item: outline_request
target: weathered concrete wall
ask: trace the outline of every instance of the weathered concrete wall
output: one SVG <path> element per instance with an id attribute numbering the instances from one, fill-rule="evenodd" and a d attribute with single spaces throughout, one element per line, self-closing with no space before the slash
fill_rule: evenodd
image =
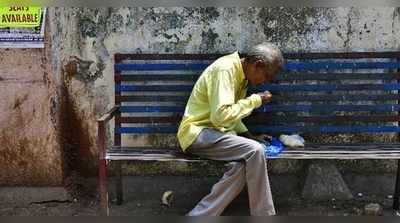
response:
<path id="1" fill-rule="evenodd" d="M 69 128 L 73 131 L 68 137 L 73 141 L 71 145 L 76 154 L 73 166 L 81 168 L 82 174 L 95 175 L 96 155 L 95 143 L 96 131 L 95 119 L 113 105 L 113 54 L 117 52 L 170 53 L 205 53 L 226 52 L 237 50 L 246 51 L 250 45 L 263 41 L 271 41 L 280 46 L 284 52 L 301 51 L 313 51 L 398 50 L 400 46 L 400 8 L 225 8 L 109 8 L 93 9 L 71 8 L 53 8 L 49 10 L 50 17 L 54 19 L 51 24 L 54 60 L 65 86 Z M 278 172 L 286 171 L 292 164 L 282 162 L 274 165 Z M 170 138 L 165 142 L 156 141 L 157 144 L 171 143 Z M 125 138 L 126 143 L 132 142 L 131 138 Z"/>
<path id="2" fill-rule="evenodd" d="M 61 185 L 64 177 L 63 167 L 62 150 L 60 145 L 58 116 L 59 112 L 59 106 L 57 90 L 58 82 L 49 62 L 51 58 L 48 38 L 49 30 L 46 31 L 46 49 L 0 49 L 0 164 L 0 186 L 15 186 L 19 185 L 28 186 L 37 186 L 41 185 L 56 186 Z"/>

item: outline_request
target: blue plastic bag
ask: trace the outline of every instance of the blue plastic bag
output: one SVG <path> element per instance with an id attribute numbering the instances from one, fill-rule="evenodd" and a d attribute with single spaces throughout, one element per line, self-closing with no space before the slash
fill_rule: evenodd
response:
<path id="1" fill-rule="evenodd" d="M 271 142 L 267 144 L 263 143 L 261 144 L 264 145 L 265 151 L 265 155 L 268 157 L 274 157 L 279 155 L 285 149 L 284 146 L 280 140 L 275 138 L 272 138 Z"/>

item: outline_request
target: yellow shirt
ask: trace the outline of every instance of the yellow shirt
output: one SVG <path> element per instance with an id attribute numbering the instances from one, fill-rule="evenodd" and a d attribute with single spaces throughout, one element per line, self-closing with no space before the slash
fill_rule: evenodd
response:
<path id="1" fill-rule="evenodd" d="M 248 131 L 246 127 L 242 122 L 241 119 L 249 115 L 253 110 L 262 104 L 261 96 L 254 94 L 246 98 L 246 88 L 247 84 L 239 56 L 238 52 L 236 52 L 222 57 L 218 59 L 205 69 L 195 84 L 186 106 L 185 112 L 177 134 L 180 145 L 184 151 L 193 143 L 203 128 L 212 128 L 225 133 L 235 134 Z"/>

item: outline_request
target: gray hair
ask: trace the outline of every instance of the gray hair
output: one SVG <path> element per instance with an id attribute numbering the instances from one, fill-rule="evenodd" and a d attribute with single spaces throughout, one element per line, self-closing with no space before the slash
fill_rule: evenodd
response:
<path id="1" fill-rule="evenodd" d="M 249 51 L 245 57 L 249 62 L 253 63 L 258 60 L 261 60 L 267 63 L 272 63 L 276 60 L 281 64 L 283 64 L 284 60 L 284 59 L 280 50 L 277 46 L 271 43 L 267 42 L 263 42 L 263 43 L 258 44 L 251 47 Z"/>

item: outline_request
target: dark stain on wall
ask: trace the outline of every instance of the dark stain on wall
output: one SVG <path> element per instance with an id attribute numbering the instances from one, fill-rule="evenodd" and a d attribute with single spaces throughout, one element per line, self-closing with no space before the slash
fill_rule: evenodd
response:
<path id="1" fill-rule="evenodd" d="M 347 26 L 346 35 L 344 41 L 344 47 L 349 47 L 349 44 L 351 36 L 353 33 L 351 17 L 351 10 L 350 12 L 347 19 Z"/>
<path id="2" fill-rule="evenodd" d="M 96 37 L 99 32 L 100 32 L 99 27 L 96 22 L 95 22 L 88 17 L 81 17 L 79 20 L 78 25 L 81 34 L 83 38 L 90 37 Z"/>
<path id="3" fill-rule="evenodd" d="M 66 73 L 71 79 L 72 77 L 85 83 L 90 83 L 94 81 L 99 78 L 103 77 L 103 71 L 105 68 L 105 64 L 102 60 L 98 60 L 95 65 L 97 69 L 93 72 L 92 73 L 91 68 L 92 64 L 96 61 L 88 60 L 83 60 L 76 56 L 75 56 L 73 57 L 72 57 L 70 62 L 67 64 L 65 68 L 67 72 Z"/>
<path id="4" fill-rule="evenodd" d="M 50 80 L 48 72 L 45 72 L 44 70 L 43 74 L 43 78 L 42 76 L 43 82 L 48 88 L 50 86 L 51 82 L 51 80 Z"/>
<path id="5" fill-rule="evenodd" d="M 118 33 L 122 33 L 123 31 L 124 24 L 123 23 L 123 16 L 119 14 L 112 14 L 107 22 L 108 26 L 111 27 L 111 32 Z"/>
<path id="6" fill-rule="evenodd" d="M 312 17 L 316 18 L 322 12 L 328 9 L 314 8 L 280 8 L 262 8 L 259 12 L 255 17 L 261 21 L 262 28 L 265 35 L 272 38 L 272 42 L 286 42 L 291 36 L 295 31 L 299 35 L 303 35 L 311 31 L 313 24 L 307 23 L 307 18 Z M 277 25 L 272 28 L 267 23 L 271 21 L 276 21 Z"/>
<path id="7" fill-rule="evenodd" d="M 84 120 L 84 111 L 82 111 L 77 107 L 71 94 L 68 89 L 73 74 L 71 73 L 71 67 L 75 67 L 71 63 L 64 67 L 63 84 L 64 82 L 63 91 L 62 104 L 61 109 L 63 112 L 60 118 L 61 122 L 60 124 L 63 130 L 61 133 L 63 152 L 65 178 L 69 179 L 72 175 L 77 174 L 81 176 L 95 176 L 97 168 L 97 155 L 90 152 L 90 148 L 94 146 L 90 139 L 89 133 L 88 120 Z"/>
<path id="8" fill-rule="evenodd" d="M 57 98 L 58 97 L 54 96 L 50 98 L 49 103 L 50 113 L 50 117 L 54 127 L 57 127 L 57 116 L 58 112 L 59 112 L 57 108 L 58 108 L 58 105 Z"/>
<path id="9" fill-rule="evenodd" d="M 393 15 L 392 24 L 391 23 L 392 27 L 392 33 L 396 32 L 395 31 L 395 20 L 397 16 L 397 20 L 400 21 L 400 7 L 397 7 L 394 11 Z"/>
<path id="10" fill-rule="evenodd" d="M 218 33 L 214 32 L 214 30 L 210 28 L 206 31 L 203 30 L 201 36 L 202 36 L 202 40 L 200 48 L 203 51 L 212 51 L 215 49 L 216 45 L 217 38 L 219 37 Z"/>
<path id="11" fill-rule="evenodd" d="M 29 95 L 27 94 L 23 95 L 25 96 L 20 97 L 16 97 L 15 101 L 14 102 L 13 108 L 14 110 L 19 109 L 20 109 L 20 107 L 24 102 L 25 101 L 27 100 Z"/>
<path id="12" fill-rule="evenodd" d="M 54 170 L 43 169 L 43 160 L 44 153 L 43 146 L 49 141 L 44 137 L 39 137 L 33 138 L 25 135 L 24 127 L 29 125 L 29 123 L 36 117 L 32 116 L 28 117 L 22 111 L 22 103 L 27 100 L 28 96 L 25 95 L 16 99 L 15 107 L 13 116 L 7 124 L 0 129 L 0 140 L 1 150 L 0 163 L 4 165 L 0 172 L 0 186 L 19 186 L 23 185 L 38 186 L 45 186 L 59 185 L 59 177 L 57 176 L 58 172 L 54 169 Z M 57 169 L 57 164 L 53 167 Z"/>
<path id="13" fill-rule="evenodd" d="M 201 21 L 210 24 L 212 22 L 217 20 L 220 15 L 220 14 L 216 8 L 214 7 L 207 7 L 203 8 L 197 9 L 201 15 Z"/>
<path id="14" fill-rule="evenodd" d="M 13 172 L 4 173 L 0 170 L 0 174 L 2 181 L 0 181 L 0 186 L 4 185 L 8 186 L 19 185 L 41 185 L 44 181 L 47 184 L 51 184 L 52 179 L 41 179 L 41 175 L 24 174 L 24 172 L 29 171 L 37 171 L 34 165 L 29 168 L 28 163 L 30 164 L 40 162 L 40 158 L 38 159 L 39 154 L 34 152 L 35 146 L 39 146 L 41 143 L 27 138 L 23 136 L 19 136 L 17 131 L 11 128 L 13 126 L 8 126 L 0 131 L 0 140 L 2 148 L 1 151 L 0 162 L 8 165 L 10 170 L 13 169 Z M 22 179 L 21 176 L 25 176 Z"/>
<path id="15" fill-rule="evenodd" d="M 183 28 L 184 27 L 186 18 L 185 19 L 184 15 L 179 14 L 175 11 L 171 12 L 165 11 L 157 12 L 152 8 L 150 9 L 149 9 L 145 16 L 144 21 L 148 21 L 152 24 L 158 28 L 153 29 L 153 35 L 155 36 L 162 35 L 166 30 Z"/>

